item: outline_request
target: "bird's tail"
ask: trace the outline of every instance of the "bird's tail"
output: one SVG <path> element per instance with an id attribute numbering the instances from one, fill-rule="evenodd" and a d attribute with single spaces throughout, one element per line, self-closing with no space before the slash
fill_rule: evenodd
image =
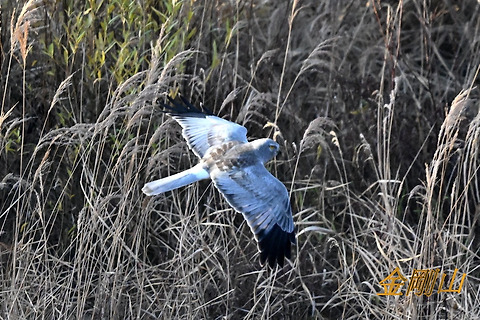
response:
<path id="1" fill-rule="evenodd" d="M 150 196 L 159 194 L 168 191 L 173 190 L 192 183 L 201 180 L 209 178 L 209 174 L 203 167 L 201 163 L 200 163 L 195 166 L 189 169 L 171 176 L 150 182 L 144 185 L 142 190 L 146 195 Z"/>

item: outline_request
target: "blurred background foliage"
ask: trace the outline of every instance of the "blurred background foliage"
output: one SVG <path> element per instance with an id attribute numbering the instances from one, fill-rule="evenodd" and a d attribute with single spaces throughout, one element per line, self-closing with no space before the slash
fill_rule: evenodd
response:
<path id="1" fill-rule="evenodd" d="M 480 316 L 478 284 L 479 240 L 478 140 L 479 2 L 473 0 L 458 2 L 443 0 L 364 1 L 172 0 L 34 0 L 5 0 L 1 3 L 0 218 L 0 318 L 205 318 L 289 318 L 468 319 Z M 251 138 L 271 136 L 282 145 L 282 153 L 269 167 L 290 190 L 298 240 L 292 263 L 278 271 L 260 268 L 249 228 L 207 182 L 153 198 L 146 198 L 140 191 L 145 181 L 177 172 L 197 162 L 180 137 L 178 126 L 156 108 L 166 95 L 180 93 L 218 115 L 247 126 Z M 457 268 L 469 275 L 461 294 L 438 294 L 427 297 L 378 297 L 379 282 L 399 265 L 407 277 L 414 268 L 440 268 L 447 273 Z"/>

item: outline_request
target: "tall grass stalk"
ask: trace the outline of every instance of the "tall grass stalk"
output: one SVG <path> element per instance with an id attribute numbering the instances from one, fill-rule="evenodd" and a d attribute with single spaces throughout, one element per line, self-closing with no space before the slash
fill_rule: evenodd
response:
<path id="1" fill-rule="evenodd" d="M 2 43 L 1 49 L 0 170 L 0 319 L 456 319 L 480 318 L 479 264 L 479 112 L 478 73 L 480 62 L 478 17 L 480 6 L 474 0 L 455 5 L 449 1 L 287 1 L 153 1 L 55 2 L 30 0 L 2 4 Z M 251 139 L 268 136 L 278 140 L 283 152 L 267 167 L 288 187 L 298 236 L 292 259 L 282 268 L 260 267 L 256 243 L 243 217 L 235 212 L 207 180 L 154 197 L 147 197 L 140 191 L 146 181 L 180 172 L 199 161 L 188 148 L 175 121 L 158 108 L 168 95 L 179 93 L 220 116 L 246 126 Z M 384 289 L 381 283 L 396 267 L 410 281 L 414 269 L 436 270 L 449 281 L 457 268 L 456 288 L 463 273 L 467 275 L 461 292 L 437 292 L 440 277 L 431 296 L 407 294 L 408 282 L 400 290 L 401 296 L 378 295 Z"/>

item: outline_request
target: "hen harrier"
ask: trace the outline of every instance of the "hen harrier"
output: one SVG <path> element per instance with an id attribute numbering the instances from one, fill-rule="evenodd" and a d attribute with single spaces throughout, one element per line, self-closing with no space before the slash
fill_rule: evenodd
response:
<path id="1" fill-rule="evenodd" d="M 260 139 L 248 142 L 246 137 L 247 129 L 241 125 L 219 118 L 208 112 L 203 111 L 193 106 L 183 97 L 175 100 L 168 96 L 171 105 L 163 104 L 162 107 L 183 127 L 182 134 L 191 150 L 200 158 L 200 162 L 192 168 L 174 175 L 145 184 L 142 190 L 147 196 L 155 195 L 187 185 L 197 181 L 210 178 L 232 207 L 243 215 L 255 236 L 259 247 L 261 265 L 267 261 L 272 268 L 276 262 L 283 267 L 284 257 L 291 258 L 291 243 L 295 244 L 295 234 L 289 195 L 285 186 L 271 174 L 267 170 L 263 165 L 276 156 L 280 146 L 272 139 Z"/>

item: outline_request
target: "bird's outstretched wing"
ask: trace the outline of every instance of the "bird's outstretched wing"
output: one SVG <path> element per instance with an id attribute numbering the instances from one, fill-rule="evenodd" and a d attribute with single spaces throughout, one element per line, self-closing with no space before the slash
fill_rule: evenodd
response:
<path id="1" fill-rule="evenodd" d="M 284 257 L 291 258 L 291 243 L 295 243 L 295 237 L 294 226 L 288 192 L 283 184 L 271 174 L 262 164 L 226 171 L 216 170 L 210 174 L 215 185 L 233 208 L 242 213 L 255 236 L 260 250 L 260 260 L 263 265 L 267 261 L 272 268 L 276 262 L 283 267 Z"/>
<path id="2" fill-rule="evenodd" d="M 162 106 L 166 112 L 170 114 L 183 128 L 182 133 L 192 151 L 201 159 L 210 147 L 220 145 L 229 141 L 238 141 L 245 144 L 247 140 L 246 134 L 248 130 L 242 126 L 215 116 L 207 111 L 203 111 L 189 103 L 186 99 L 181 96 L 176 99 L 168 98 L 171 104 L 163 104 Z"/>

